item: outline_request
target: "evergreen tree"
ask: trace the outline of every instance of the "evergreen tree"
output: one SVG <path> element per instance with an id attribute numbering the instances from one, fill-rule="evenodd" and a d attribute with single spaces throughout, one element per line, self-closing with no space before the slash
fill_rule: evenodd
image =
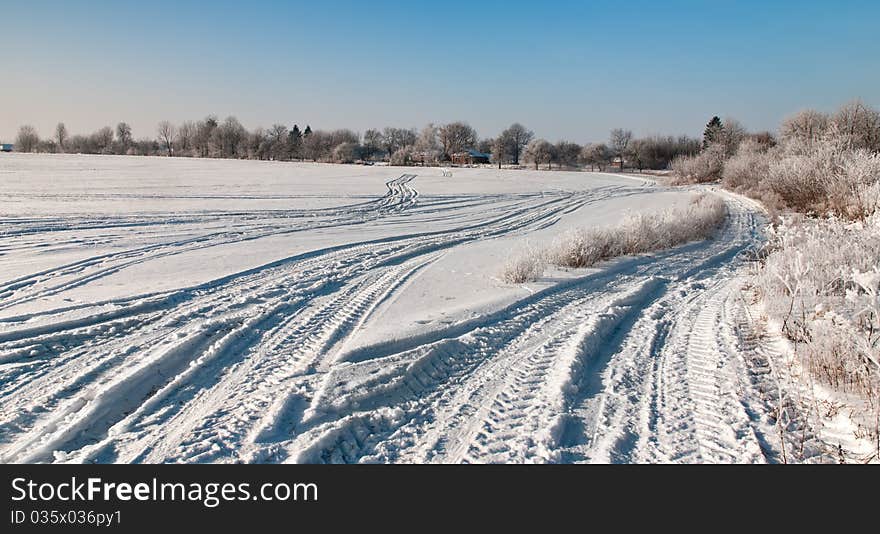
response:
<path id="1" fill-rule="evenodd" d="M 289 157 L 293 159 L 302 157 L 302 143 L 303 135 L 298 126 L 295 124 L 288 134 L 288 141 Z"/>
<path id="2" fill-rule="evenodd" d="M 721 140 L 724 127 L 721 120 L 718 116 L 714 116 L 707 124 L 703 136 L 703 148 L 706 149 L 711 145 Z"/>
<path id="3" fill-rule="evenodd" d="M 311 135 L 312 131 L 310 125 L 307 125 L 302 135 L 304 139 L 305 138 Z"/>

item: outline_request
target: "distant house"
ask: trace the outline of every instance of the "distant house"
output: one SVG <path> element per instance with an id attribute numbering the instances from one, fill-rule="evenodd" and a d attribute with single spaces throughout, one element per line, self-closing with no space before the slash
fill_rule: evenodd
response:
<path id="1" fill-rule="evenodd" d="M 486 164 L 490 162 L 491 156 L 490 154 L 485 153 L 472 149 L 470 150 L 453 154 L 452 159 L 453 164 L 463 165 L 476 164 Z"/>
<path id="2" fill-rule="evenodd" d="M 5 152 L 12 152 L 14 148 L 14 144 L 0 144 L 0 151 Z"/>

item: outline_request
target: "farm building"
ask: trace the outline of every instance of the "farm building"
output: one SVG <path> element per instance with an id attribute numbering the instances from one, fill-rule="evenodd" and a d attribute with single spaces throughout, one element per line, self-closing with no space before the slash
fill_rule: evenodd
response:
<path id="1" fill-rule="evenodd" d="M 12 152 L 14 148 L 15 147 L 11 144 L 0 144 L 0 151 L 5 152 Z"/>
<path id="2" fill-rule="evenodd" d="M 452 159 L 453 164 L 463 165 L 470 164 L 484 164 L 490 162 L 491 155 L 489 154 L 483 153 L 473 149 L 470 150 L 453 154 Z"/>

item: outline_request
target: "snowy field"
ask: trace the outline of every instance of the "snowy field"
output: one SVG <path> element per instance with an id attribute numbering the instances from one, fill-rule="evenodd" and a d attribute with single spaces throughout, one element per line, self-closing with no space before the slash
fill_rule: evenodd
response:
<path id="1" fill-rule="evenodd" d="M 624 214 L 687 205 L 695 191 L 667 189 L 648 180 L 596 173 L 455 169 L 452 178 L 442 178 L 440 169 L 131 157 L 0 154 L 0 461 L 15 462 L 778 462 L 781 446 L 769 414 L 774 408 L 767 355 L 745 343 L 746 309 L 741 297 L 743 253 L 759 243 L 763 218 L 755 204 L 721 192 L 730 214 L 718 238 L 648 255 L 622 258 L 584 270 L 549 269 L 537 283 L 506 285 L 497 274 L 508 256 L 528 244 L 545 244 L 569 228 L 612 224 Z"/>

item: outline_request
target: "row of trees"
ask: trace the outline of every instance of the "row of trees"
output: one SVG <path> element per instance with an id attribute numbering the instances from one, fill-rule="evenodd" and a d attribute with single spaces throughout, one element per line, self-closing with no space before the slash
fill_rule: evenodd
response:
<path id="1" fill-rule="evenodd" d="M 535 138 L 533 131 L 516 122 L 494 138 L 480 138 L 473 127 L 461 121 L 440 125 L 429 124 L 421 130 L 401 128 L 368 129 L 361 135 L 349 129 L 321 130 L 276 124 L 269 129 L 259 128 L 249 131 L 233 116 L 221 121 L 213 115 L 199 121 L 188 121 L 178 125 L 163 120 L 158 126 L 155 137 L 135 139 L 128 123 L 120 122 L 115 129 L 106 126 L 89 135 L 70 135 L 65 125 L 59 123 L 52 138 L 42 139 L 32 126 L 22 126 L 16 140 L 16 150 L 24 152 L 148 155 L 188 157 L 237 158 L 286 161 L 301 160 L 347 163 L 362 161 L 386 161 L 400 165 L 416 164 L 433 165 L 452 160 L 454 155 L 474 150 L 491 155 L 491 161 L 499 166 L 528 163 L 549 168 L 587 166 L 603 170 L 615 161 L 622 169 L 625 163 L 637 169 L 664 169 L 676 156 L 693 154 L 699 151 L 699 141 L 688 137 L 653 137 L 634 139 L 631 131 L 618 129 L 612 131 L 608 142 L 583 145 L 563 140 L 555 143 Z"/>
<path id="2" fill-rule="evenodd" d="M 728 188 L 759 199 L 771 211 L 793 210 L 804 213 L 833 214 L 850 219 L 861 219 L 872 215 L 880 206 L 880 110 L 874 109 L 857 100 L 843 106 L 833 114 L 826 114 L 813 110 L 802 111 L 785 119 L 779 128 L 778 139 L 768 133 L 749 133 L 733 119 L 722 121 L 716 117 L 707 124 L 702 150 L 696 155 L 677 158 L 672 164 L 675 180 L 685 183 L 721 181 Z"/>

